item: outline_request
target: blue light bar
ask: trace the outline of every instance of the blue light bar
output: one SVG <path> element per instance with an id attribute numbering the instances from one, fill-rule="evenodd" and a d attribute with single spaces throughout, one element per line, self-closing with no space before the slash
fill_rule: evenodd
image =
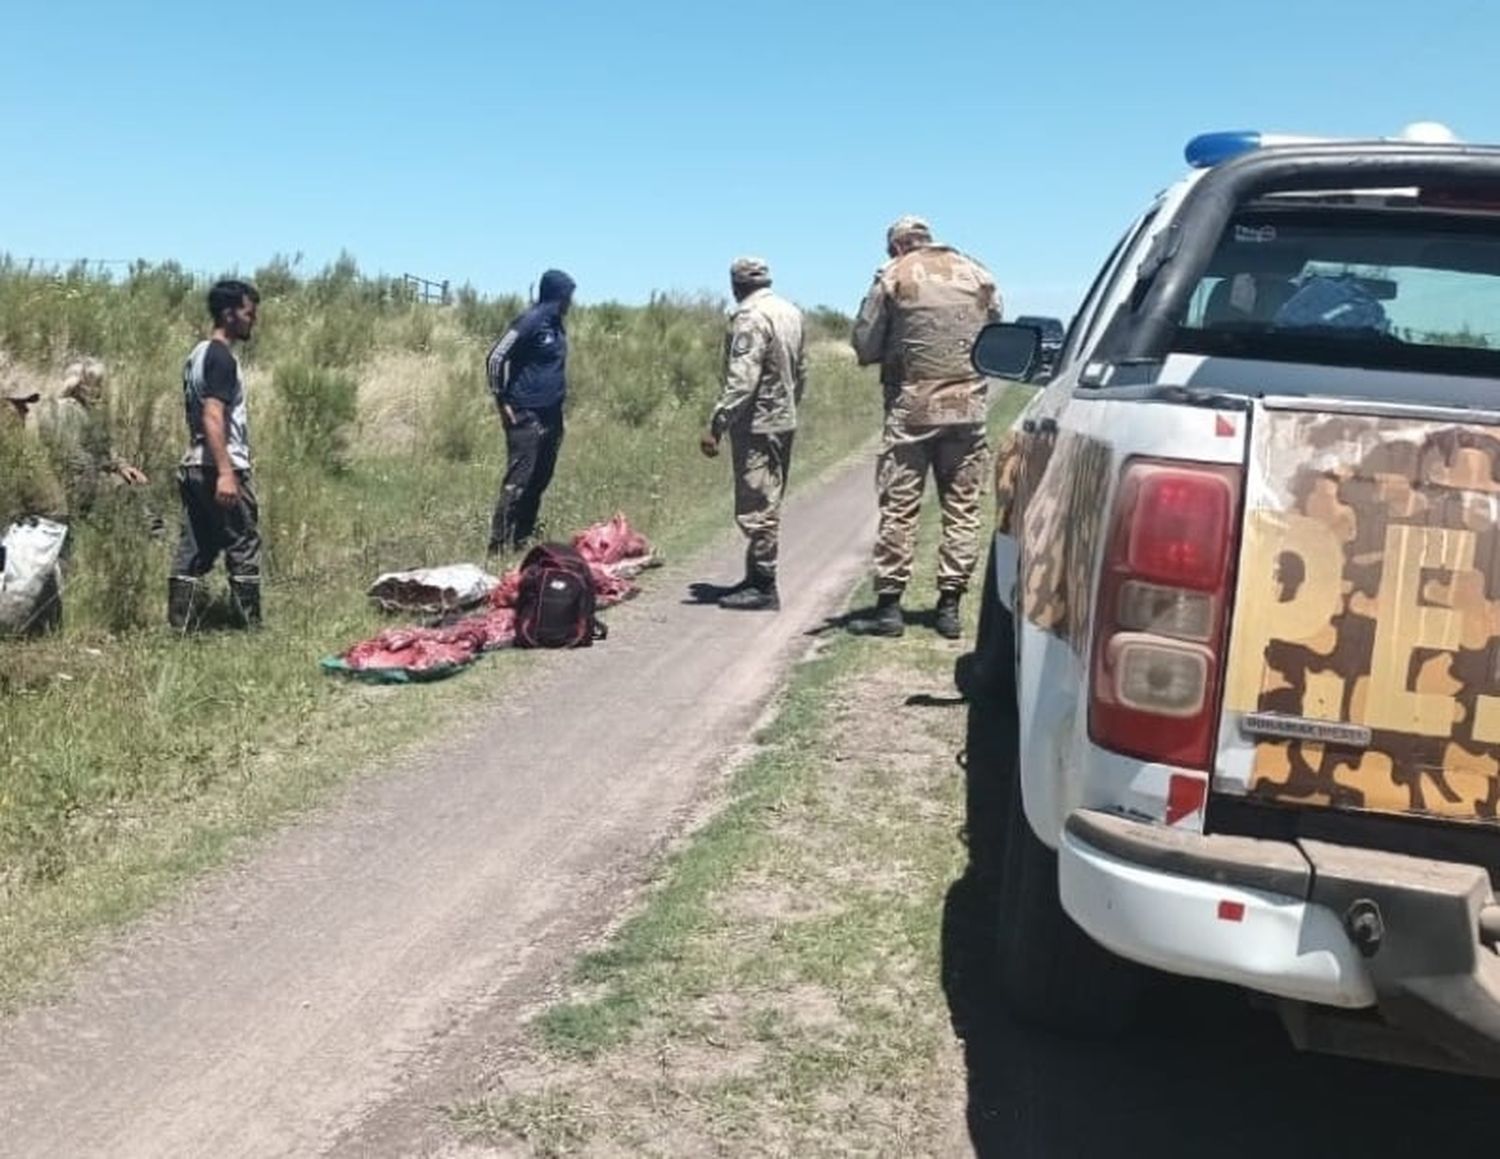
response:
<path id="1" fill-rule="evenodd" d="M 1210 168 L 1235 157 L 1263 147 L 1263 134 L 1258 131 L 1220 131 L 1202 134 L 1190 140 L 1184 151 L 1187 162 L 1192 168 Z"/>

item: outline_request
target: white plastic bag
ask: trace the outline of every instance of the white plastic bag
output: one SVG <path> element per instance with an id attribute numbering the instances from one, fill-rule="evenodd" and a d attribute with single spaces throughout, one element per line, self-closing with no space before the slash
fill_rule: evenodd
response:
<path id="1" fill-rule="evenodd" d="M 67 534 L 66 525 L 40 518 L 32 517 L 10 525 L 0 542 L 4 550 L 4 567 L 0 577 L 0 634 L 22 634 L 39 632 L 55 627 L 61 620 L 61 579 L 59 561 Z"/>
<path id="2" fill-rule="evenodd" d="M 458 564 L 380 575 L 368 591 L 368 595 L 384 610 L 438 614 L 474 606 L 484 601 L 500 581 L 474 564 Z"/>

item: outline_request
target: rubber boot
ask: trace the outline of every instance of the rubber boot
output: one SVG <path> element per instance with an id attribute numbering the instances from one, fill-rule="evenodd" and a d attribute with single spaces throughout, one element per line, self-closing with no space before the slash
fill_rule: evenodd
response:
<path id="1" fill-rule="evenodd" d="M 947 639 L 958 639 L 961 635 L 960 606 L 961 592 L 940 592 L 935 610 L 934 629 L 941 636 Z"/>
<path id="2" fill-rule="evenodd" d="M 168 624 L 174 631 L 185 632 L 196 626 L 197 612 L 195 605 L 199 585 L 196 580 L 188 577 L 171 577 L 169 581 L 168 600 Z"/>
<path id="3" fill-rule="evenodd" d="M 231 600 L 238 613 L 240 626 L 250 629 L 257 629 L 262 625 L 260 583 L 255 581 L 230 580 Z"/>
<path id="4" fill-rule="evenodd" d="M 774 581 L 768 584 L 753 582 L 726 594 L 718 601 L 719 607 L 732 610 L 763 611 L 776 611 L 780 609 L 779 594 Z"/>
<path id="5" fill-rule="evenodd" d="M 897 638 L 904 634 L 904 622 L 901 605 L 901 593 L 896 593 L 878 595 L 875 613 L 870 617 L 852 621 L 849 626 L 849 630 L 852 634 Z"/>

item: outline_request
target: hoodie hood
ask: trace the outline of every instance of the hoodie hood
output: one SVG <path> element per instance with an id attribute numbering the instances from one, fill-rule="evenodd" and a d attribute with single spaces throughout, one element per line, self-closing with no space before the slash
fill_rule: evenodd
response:
<path id="1" fill-rule="evenodd" d="M 575 281 L 565 272 L 555 269 L 548 269 L 540 278 L 538 302 L 560 302 L 571 297 L 576 287 Z"/>

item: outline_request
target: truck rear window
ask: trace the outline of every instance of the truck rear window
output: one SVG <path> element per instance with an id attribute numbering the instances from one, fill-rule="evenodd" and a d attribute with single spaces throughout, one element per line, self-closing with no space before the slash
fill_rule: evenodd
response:
<path id="1" fill-rule="evenodd" d="M 1328 364 L 1500 375 L 1500 214 L 1436 211 L 1413 202 L 1407 207 L 1373 208 L 1335 205 L 1256 205 L 1236 214 L 1220 240 L 1213 259 L 1191 299 L 1174 348 L 1199 353 Z"/>

